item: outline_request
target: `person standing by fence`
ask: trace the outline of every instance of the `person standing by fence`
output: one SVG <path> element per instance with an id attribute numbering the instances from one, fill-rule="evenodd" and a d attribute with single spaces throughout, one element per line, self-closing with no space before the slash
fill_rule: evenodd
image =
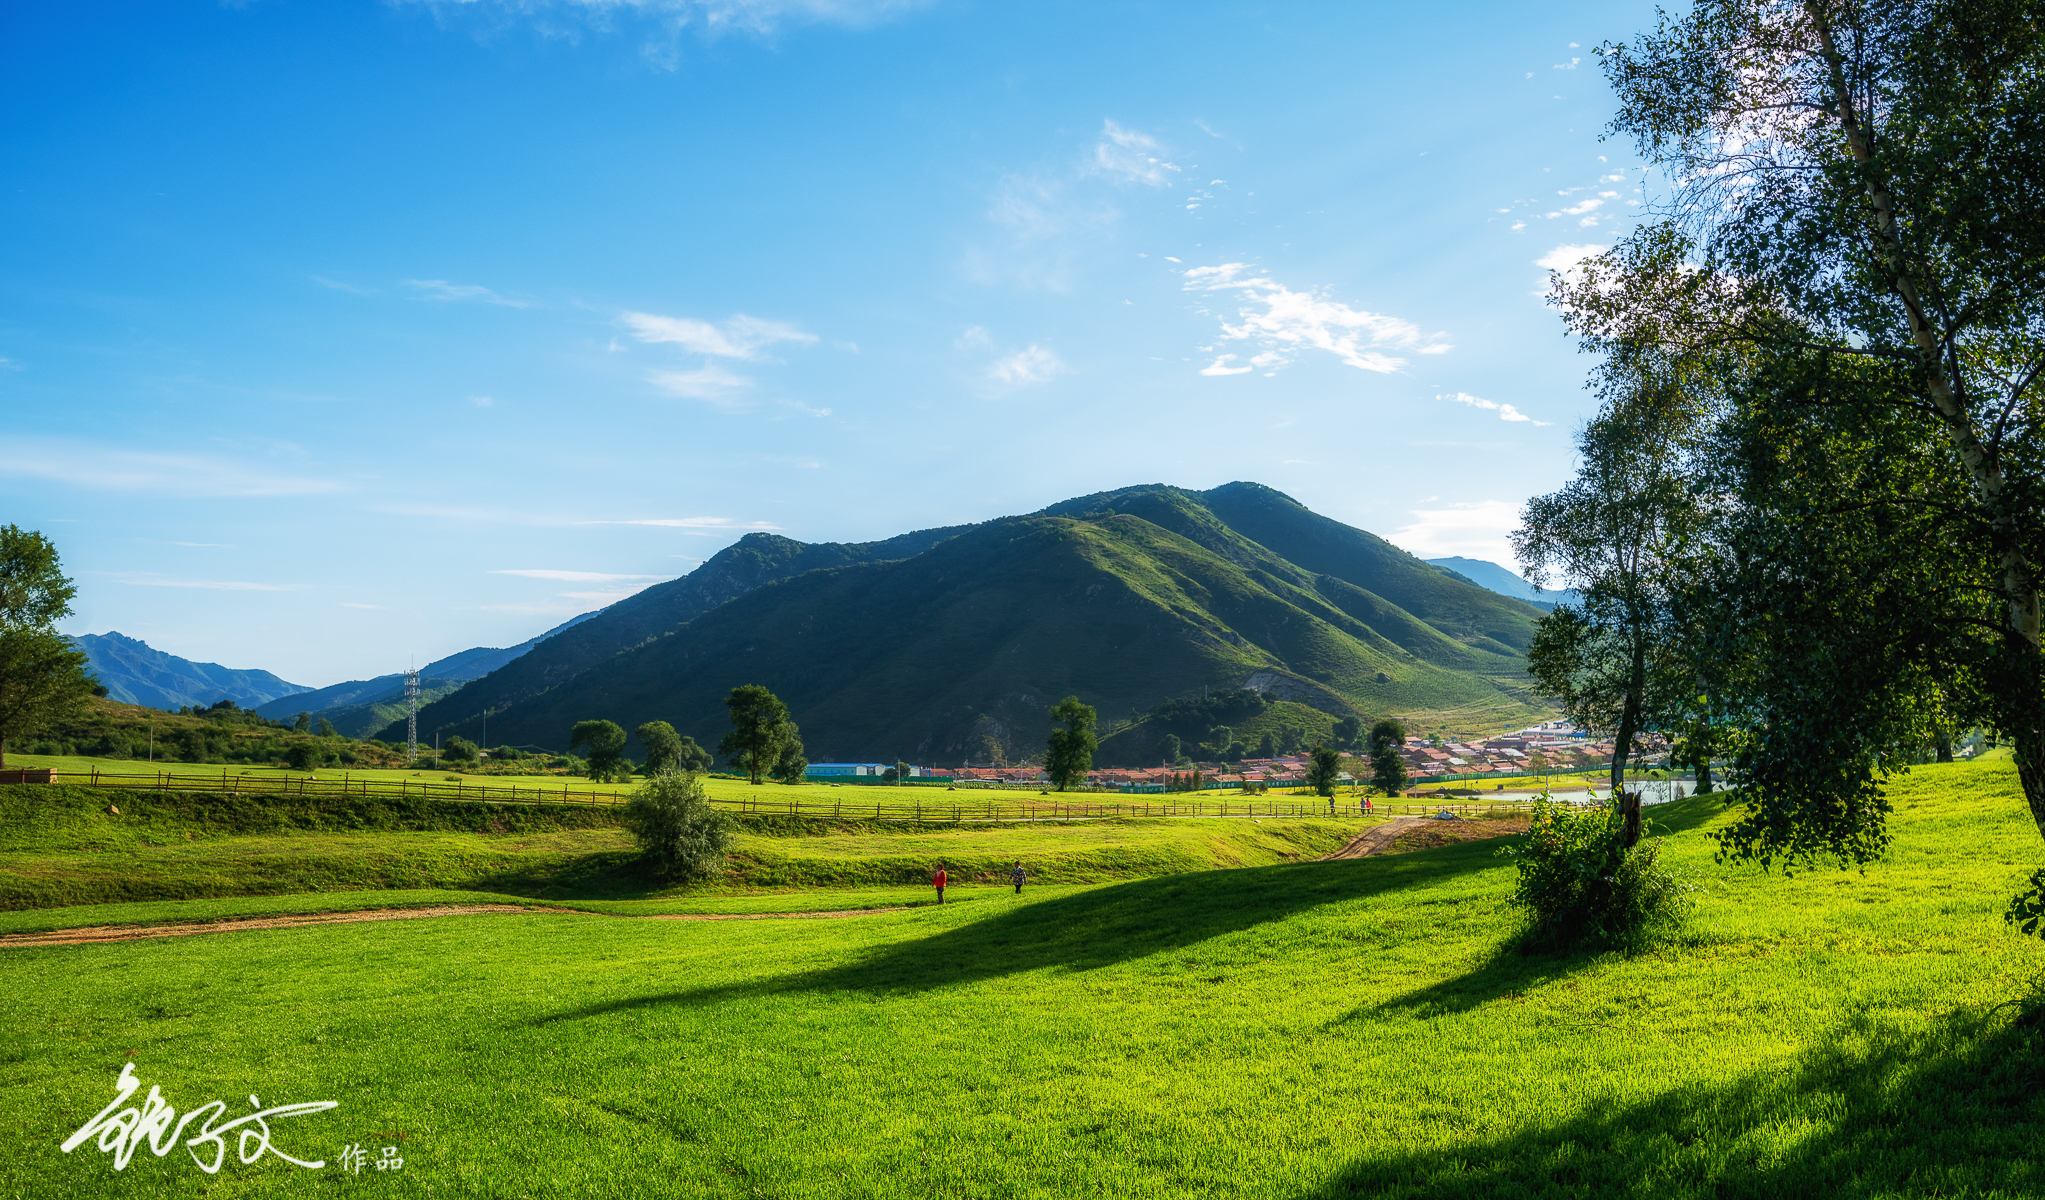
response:
<path id="1" fill-rule="evenodd" d="M 933 877 L 932 881 L 936 891 L 937 903 L 941 905 L 945 902 L 944 895 L 948 880 L 948 876 L 943 863 L 941 862 Z"/>
<path id="2" fill-rule="evenodd" d="M 1018 861 L 1016 861 L 1010 876 L 1016 895 L 1020 895 L 1027 878 L 1026 874 Z"/>

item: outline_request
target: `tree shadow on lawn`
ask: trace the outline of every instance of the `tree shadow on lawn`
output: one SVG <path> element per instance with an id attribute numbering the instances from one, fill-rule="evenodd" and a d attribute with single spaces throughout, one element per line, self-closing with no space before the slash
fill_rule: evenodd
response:
<path id="1" fill-rule="evenodd" d="M 1170 951 L 1289 917 L 1313 907 L 1432 887 L 1484 869 L 1499 867 L 1494 844 L 1479 842 L 1392 856 L 1160 876 L 1029 903 L 925 937 L 886 944 L 845 965 L 760 981 L 622 999 L 538 1018 L 552 1022 L 662 1005 L 706 1005 L 733 998 L 791 992 L 919 993 L 1047 968 L 1084 972 Z"/>
<path id="2" fill-rule="evenodd" d="M 2045 1193 L 2045 1095 L 2037 1085 L 2045 1068 L 2045 1045 L 2036 1023 L 2020 1024 L 1993 1012 L 1948 1015 L 1923 1031 L 1898 1034 L 1861 1014 L 1837 1027 L 1793 1067 L 1757 1071 L 1726 1087 L 1692 1086 L 1617 1108 L 1590 1101 L 1576 1116 L 1479 1142 L 1373 1156 L 1304 1195 L 1318 1197 L 1674 1197 L 2037 1196 Z"/>

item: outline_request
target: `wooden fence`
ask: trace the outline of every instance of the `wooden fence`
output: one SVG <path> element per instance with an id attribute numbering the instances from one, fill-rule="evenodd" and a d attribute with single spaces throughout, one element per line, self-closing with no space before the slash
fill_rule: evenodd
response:
<path id="1" fill-rule="evenodd" d="M 739 813 L 809 817 L 894 819 L 941 822 L 1057 820 L 1152 817 L 1301 817 L 1358 815 L 1359 799 L 1338 796 L 1332 811 L 1327 800 L 1311 796 L 1252 795 L 1212 798 L 1210 793 L 1167 793 L 1136 802 L 1082 802 L 1044 797 L 1042 801 L 957 793 L 941 799 L 922 789 L 860 789 L 843 796 L 805 787 L 800 797 L 778 787 L 755 797 L 710 796 L 712 805 Z M 351 797 L 530 804 L 620 805 L 630 798 L 630 791 L 568 786 L 490 785 L 461 781 L 236 775 L 232 773 L 111 773 L 94 770 L 86 772 L 51 771 L 50 782 L 104 788 L 195 792 L 257 796 Z M 1529 810 L 1528 802 L 1482 803 L 1386 803 L 1373 799 L 1372 812 L 1379 815 L 1427 815 L 1446 809 L 1465 815 L 1501 815 Z"/>

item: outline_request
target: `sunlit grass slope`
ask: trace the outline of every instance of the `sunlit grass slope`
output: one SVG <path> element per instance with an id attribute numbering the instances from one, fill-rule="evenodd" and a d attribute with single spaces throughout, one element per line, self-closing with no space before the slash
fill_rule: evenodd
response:
<path id="1" fill-rule="evenodd" d="M 546 899 L 630 899 L 665 893 L 635 869 L 636 848 L 611 807 L 129 792 L 25 785 L 0 788 L 0 909 L 43 908 L 124 901 L 391 889 L 458 889 Z M 1080 883 L 1311 858 L 1335 849 L 1365 825 L 1358 820 L 1109 820 L 1072 825 L 992 824 L 935 825 L 911 822 L 740 816 L 741 830 L 726 874 L 713 885 L 721 889 L 886 888 L 922 884 L 941 861 L 963 882 L 1004 878 L 1017 860 L 1044 883 Z"/>
<path id="2" fill-rule="evenodd" d="M 548 915 L 460 918 L 0 952 L 0 1197 L 306 1196 L 346 1185 L 388 1196 L 1249 1197 L 1368 1196 L 2033 1196 L 2043 1193 L 2040 1039 L 2007 1006 L 2045 966 L 2045 951 L 2001 927 L 2001 902 L 2043 854 L 2006 768 L 1920 768 L 1896 787 L 1895 853 L 1865 871 L 1782 876 L 1712 865 L 1708 798 L 1663 808 L 1670 857 L 1702 890 L 1686 937 L 1650 955 L 1523 957 L 1506 948 L 1508 870 L 1480 843 L 1372 859 L 1174 875 L 1048 896 L 828 921 L 681 923 Z M 338 1110 L 277 1123 L 280 1149 L 332 1161 L 346 1144 L 401 1146 L 407 1166 L 388 1178 L 317 1179 L 272 1159 L 205 1179 L 183 1158 L 142 1153 L 118 1176 L 99 1152 L 58 1153 L 56 1143 L 102 1107 L 128 1062 L 173 1103 L 336 1100 Z"/>

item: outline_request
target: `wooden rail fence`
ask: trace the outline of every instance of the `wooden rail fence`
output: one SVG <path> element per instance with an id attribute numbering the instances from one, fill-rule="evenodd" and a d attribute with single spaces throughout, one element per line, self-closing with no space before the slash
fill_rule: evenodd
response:
<path id="1" fill-rule="evenodd" d="M 1337 796 L 1334 808 L 1318 797 L 1254 795 L 1212 798 L 1212 793 L 1166 793 L 1140 803 L 1040 802 L 966 795 L 941 801 L 913 789 L 872 789 L 889 792 L 865 803 L 866 788 L 852 794 L 861 799 L 764 794 L 739 798 L 710 796 L 712 805 L 739 813 L 811 817 L 901 819 L 942 822 L 1167 817 L 1301 817 L 1358 815 L 1359 799 Z M 50 771 L 49 782 L 104 788 L 201 792 L 230 795 L 348 797 L 532 804 L 620 805 L 630 798 L 629 791 L 531 785 L 488 785 L 464 781 L 390 780 L 301 776 L 249 776 L 230 773 L 112 773 Z M 1373 815 L 1428 815 L 1445 809 L 1463 815 L 1499 815 L 1530 810 L 1528 802 L 1456 803 L 1388 803 L 1372 800 Z M 1180 801 L 1179 794 L 1202 799 Z"/>

